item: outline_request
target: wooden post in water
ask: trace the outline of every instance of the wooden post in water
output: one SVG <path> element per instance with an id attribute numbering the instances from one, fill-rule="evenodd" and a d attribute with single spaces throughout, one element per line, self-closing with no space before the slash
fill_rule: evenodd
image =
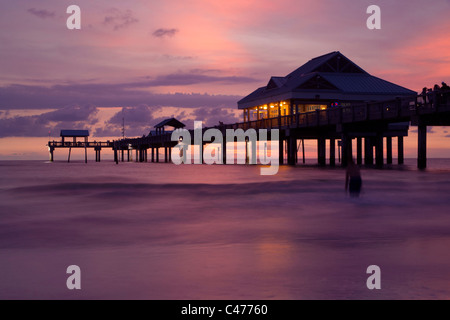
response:
<path id="1" fill-rule="evenodd" d="M 387 164 L 392 164 L 392 137 L 386 137 L 386 149 L 387 155 L 386 153 L 387 161 L 386 159 Z"/>
<path id="2" fill-rule="evenodd" d="M 427 126 L 421 122 L 419 119 L 418 132 L 418 168 L 421 169 L 425 169 L 427 165 L 427 140 Z"/>
<path id="3" fill-rule="evenodd" d="M 356 142 L 357 140 L 357 164 L 360 165 L 362 164 L 362 137 L 357 137 Z"/>
<path id="4" fill-rule="evenodd" d="M 248 144 L 248 137 L 245 137 L 245 164 L 249 164 L 250 163 L 249 159 Z"/>
<path id="5" fill-rule="evenodd" d="M 222 149 L 222 164 L 226 164 L 226 157 L 227 159 L 226 154 L 227 148 L 226 139 L 224 139 Z"/>
<path id="6" fill-rule="evenodd" d="M 287 146 L 288 150 L 287 154 L 288 158 L 288 165 L 295 165 L 295 154 L 297 150 L 296 138 L 293 136 L 289 136 L 287 142 Z"/>
<path id="7" fill-rule="evenodd" d="M 343 167 L 346 167 L 348 165 L 348 161 L 352 158 L 352 140 L 347 134 L 343 134 L 341 141 L 342 141 L 342 159 L 341 163 Z"/>
<path id="8" fill-rule="evenodd" d="M 364 149 L 365 147 L 364 156 L 364 162 L 365 166 L 373 166 L 374 161 L 373 148 L 373 143 L 371 137 L 365 137 L 364 140 Z"/>
<path id="9" fill-rule="evenodd" d="M 321 137 L 319 137 L 317 141 L 318 161 L 319 166 L 325 166 L 326 164 L 326 142 L 325 138 Z"/>
<path id="10" fill-rule="evenodd" d="M 50 162 L 52 162 L 54 161 L 54 147 L 49 147 L 49 152 L 50 160 L 49 158 Z"/>
<path id="11" fill-rule="evenodd" d="M 330 158 L 329 163 L 330 161 L 330 166 L 335 166 L 335 162 L 336 158 L 335 153 L 336 147 L 335 149 L 336 143 L 334 138 L 331 138 L 330 141 L 330 155 L 329 153 Z"/>
<path id="12" fill-rule="evenodd" d="M 279 143 L 279 165 L 283 165 L 284 163 L 284 139 L 281 137 L 280 136 Z"/>
<path id="13" fill-rule="evenodd" d="M 404 164 L 404 140 L 403 136 L 398 136 L 398 164 Z"/>
<path id="14" fill-rule="evenodd" d="M 304 139 L 302 139 L 302 161 L 304 165 L 305 163 L 305 150 Z"/>
<path id="15" fill-rule="evenodd" d="M 159 147 L 157 147 L 156 150 L 156 162 L 159 163 Z"/>
<path id="16" fill-rule="evenodd" d="M 381 134 L 376 135 L 375 146 L 376 157 L 375 155 L 376 161 L 376 167 L 378 168 L 382 168 L 384 163 L 383 153 L 384 155 L 383 148 L 383 138 Z"/>

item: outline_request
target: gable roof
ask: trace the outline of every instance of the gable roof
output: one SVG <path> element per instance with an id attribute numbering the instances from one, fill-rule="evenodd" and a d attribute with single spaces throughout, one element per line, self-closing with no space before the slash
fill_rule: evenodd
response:
<path id="1" fill-rule="evenodd" d="M 160 128 L 166 126 L 171 126 L 175 128 L 182 128 L 186 126 L 175 118 L 170 118 L 162 121 L 153 127 L 158 128 Z"/>
<path id="2" fill-rule="evenodd" d="M 87 130 L 61 130 L 60 132 L 60 136 L 63 137 L 88 137 L 89 135 L 89 131 Z"/>
<path id="3" fill-rule="evenodd" d="M 241 109 L 283 100 L 292 99 L 315 99 L 318 94 L 322 99 L 358 101 L 382 100 L 399 96 L 416 95 L 414 91 L 408 89 L 395 84 L 373 76 L 368 73 L 338 51 L 335 51 L 312 59 L 286 76 L 284 77 L 271 77 L 267 85 L 256 90 L 238 102 L 238 107 Z"/>

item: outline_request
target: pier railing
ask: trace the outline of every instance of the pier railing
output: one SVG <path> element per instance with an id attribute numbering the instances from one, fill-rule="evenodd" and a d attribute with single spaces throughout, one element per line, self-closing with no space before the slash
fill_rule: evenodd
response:
<path id="1" fill-rule="evenodd" d="M 277 129 L 300 128 L 327 126 L 350 123 L 374 121 L 385 120 L 391 122 L 398 122 L 409 121 L 413 115 L 419 115 L 440 112 L 450 112 L 450 92 L 430 95 L 425 103 L 420 96 L 415 96 L 379 102 L 374 102 L 359 104 L 349 106 L 333 107 L 328 109 L 277 117 L 269 118 L 231 124 L 225 124 L 213 127 L 223 131 L 227 129 L 240 129 L 247 130 L 251 128 L 256 130 L 261 129 Z M 171 132 L 159 135 L 151 136 L 144 136 L 141 138 L 115 140 L 112 147 L 119 149 L 134 149 L 148 145 L 169 144 L 174 142 L 171 139 Z"/>
<path id="2" fill-rule="evenodd" d="M 441 94 L 442 100 L 438 103 L 434 101 L 423 103 L 415 97 L 391 100 L 382 102 L 374 102 L 349 106 L 337 107 L 333 107 L 328 109 L 277 117 L 273 118 L 268 118 L 220 126 L 221 128 L 228 129 L 241 129 L 246 130 L 251 128 L 255 129 L 290 128 L 296 128 L 333 125 L 358 122 L 383 120 L 404 121 L 408 121 L 411 116 L 416 114 L 418 115 L 443 111 L 450 111 L 450 94 Z"/>
<path id="3" fill-rule="evenodd" d="M 113 142 L 109 141 L 103 142 L 90 141 L 92 142 L 77 141 L 75 142 L 69 141 L 63 141 L 65 142 L 59 141 L 49 141 L 49 146 L 56 148 L 87 148 L 104 147 L 109 148 L 113 147 Z"/>

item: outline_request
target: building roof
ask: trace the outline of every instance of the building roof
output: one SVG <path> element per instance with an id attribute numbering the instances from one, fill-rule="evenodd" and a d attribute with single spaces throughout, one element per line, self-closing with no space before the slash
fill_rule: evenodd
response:
<path id="1" fill-rule="evenodd" d="M 341 53 L 336 51 L 315 58 L 309 61 L 300 67 L 284 77 L 271 77 L 267 85 L 256 90 L 238 102 L 239 109 L 241 109 L 284 100 L 292 99 L 315 100 L 319 99 L 324 100 L 369 101 L 389 99 L 401 96 L 415 95 L 416 92 L 376 77 L 371 75 L 346 57 Z"/>
<path id="2" fill-rule="evenodd" d="M 182 128 L 186 126 L 175 118 L 168 118 L 170 119 L 166 119 L 154 126 L 156 128 L 160 128 L 166 126 L 170 126 L 176 128 Z"/>
<path id="3" fill-rule="evenodd" d="M 63 137 L 88 137 L 89 135 L 89 131 L 87 130 L 61 130 L 60 132 L 60 136 Z"/>

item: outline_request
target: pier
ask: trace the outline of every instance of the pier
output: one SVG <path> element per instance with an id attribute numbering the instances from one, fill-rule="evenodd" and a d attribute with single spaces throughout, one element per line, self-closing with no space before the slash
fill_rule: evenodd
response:
<path id="1" fill-rule="evenodd" d="M 298 152 L 303 140 L 317 140 L 317 161 L 320 166 L 326 166 L 326 141 L 329 141 L 329 166 L 336 166 L 337 148 L 342 148 L 341 165 L 346 167 L 348 158 L 353 155 L 353 141 L 356 140 L 356 161 L 359 165 L 383 167 L 385 157 L 387 165 L 393 163 L 393 139 L 397 139 L 397 152 L 398 164 L 404 164 L 404 137 L 408 135 L 409 125 L 418 126 L 418 168 L 426 169 L 426 156 L 427 126 L 450 126 L 450 92 L 439 94 L 441 101 L 423 103 L 420 96 L 344 107 L 329 109 L 259 120 L 215 126 L 225 135 L 227 129 L 241 129 L 245 131 L 251 128 L 256 130 L 263 129 L 279 129 L 280 134 L 279 153 L 280 164 L 284 164 L 284 154 L 288 155 L 286 164 L 295 166 L 298 162 Z M 152 157 L 150 162 L 159 162 L 159 158 L 154 156 L 155 152 L 158 156 L 160 147 L 165 149 L 164 163 L 170 161 L 171 150 L 179 141 L 171 141 L 171 133 L 163 133 L 158 135 L 132 139 L 115 140 L 112 145 L 115 152 L 115 162 L 119 161 L 118 153 L 122 151 L 122 162 L 124 149 L 129 153 L 133 149 L 136 153 L 136 161 L 147 162 L 147 150 L 151 150 Z M 386 147 L 386 157 L 383 155 Z M 191 136 L 195 134 L 190 130 Z M 225 144 L 222 151 L 226 150 Z M 194 141 L 189 142 L 193 145 Z"/>
<path id="2" fill-rule="evenodd" d="M 84 149 L 85 163 L 87 163 L 87 149 L 94 149 L 96 156 L 96 162 L 101 162 L 101 152 L 102 148 L 113 148 L 113 143 L 109 141 L 105 142 L 99 142 L 95 141 L 91 142 L 88 141 L 89 134 L 88 130 L 61 130 L 60 135 L 62 141 L 49 141 L 47 145 L 49 151 L 50 161 L 54 161 L 54 150 L 62 148 L 68 149 L 68 162 L 70 162 L 72 148 L 79 149 Z M 77 138 L 83 138 L 83 141 L 77 141 Z M 67 140 L 68 138 L 73 140 Z"/>
<path id="3" fill-rule="evenodd" d="M 326 140 L 329 144 L 329 166 L 336 165 L 337 148 L 342 148 L 341 165 L 346 167 L 348 155 L 354 155 L 352 141 L 356 140 L 356 164 L 382 168 L 384 164 L 384 150 L 386 146 L 386 164 L 392 164 L 392 139 L 397 139 L 397 146 L 398 163 L 402 164 L 404 160 L 403 140 L 408 134 L 410 124 L 418 129 L 418 142 L 417 167 L 425 170 L 427 163 L 427 126 L 450 126 L 450 92 L 434 92 L 435 98 L 425 102 L 421 96 L 397 99 L 380 102 L 368 103 L 290 115 L 231 124 L 224 124 L 213 127 L 220 130 L 225 135 L 226 129 L 267 129 L 269 133 L 273 129 L 279 129 L 280 134 L 279 153 L 280 164 L 296 165 L 298 161 L 297 155 L 303 140 L 317 140 L 317 161 L 320 166 L 326 166 Z M 69 149 L 69 162 L 71 148 L 81 148 L 85 150 L 85 161 L 87 161 L 87 149 L 94 149 L 96 153 L 96 161 L 100 161 L 100 153 L 103 147 L 114 150 L 114 162 L 130 161 L 134 152 L 136 162 L 160 162 L 159 151 L 164 149 L 164 157 L 163 162 L 170 162 L 172 150 L 179 142 L 171 140 L 171 132 L 164 131 L 163 127 L 172 124 L 179 128 L 185 127 L 175 119 L 167 119 L 165 124 L 159 126 L 153 134 L 138 138 L 132 138 L 103 142 L 87 142 L 87 136 L 65 131 L 61 141 L 49 141 L 50 160 L 53 160 L 54 149 L 63 148 Z M 85 141 L 76 141 L 76 137 L 83 137 Z M 193 145 L 194 141 L 184 142 Z M 285 153 L 288 160 L 284 163 Z M 72 142 L 66 139 L 73 138 Z M 190 130 L 192 137 L 194 131 Z M 222 151 L 226 150 L 225 144 Z"/>
<path id="4" fill-rule="evenodd" d="M 329 147 L 329 166 L 336 166 L 336 153 L 342 166 L 346 166 L 348 161 L 356 153 L 355 162 L 359 165 L 383 167 L 385 157 L 387 165 L 393 163 L 393 140 L 397 140 L 397 157 L 399 165 L 404 163 L 404 137 L 408 135 L 410 125 L 418 128 L 418 142 L 417 167 L 424 170 L 427 165 L 427 126 L 450 126 L 450 89 L 446 84 L 442 89 L 438 86 L 433 90 L 425 91 L 421 94 L 371 75 L 339 52 L 335 51 L 313 59 L 284 77 L 271 77 L 266 86 L 257 89 L 239 101 L 237 107 L 243 111 L 243 122 L 231 124 L 220 124 L 214 127 L 225 137 L 228 129 L 256 130 L 267 129 L 269 137 L 271 130 L 279 129 L 279 163 L 286 164 L 295 166 L 298 162 L 298 154 L 301 146 L 303 163 L 305 163 L 304 140 L 317 140 L 317 161 L 320 166 L 326 166 L 327 143 Z M 150 157 L 150 162 L 160 162 L 159 154 L 160 149 L 164 149 L 164 162 L 170 162 L 172 150 L 179 142 L 171 140 L 171 132 L 165 131 L 167 126 L 177 129 L 186 127 L 179 121 L 170 117 L 155 126 L 155 130 L 139 138 L 130 138 L 104 142 L 88 142 L 89 132 L 81 130 L 63 130 L 61 133 L 62 141 L 49 141 L 48 145 L 51 161 L 55 148 L 69 148 L 68 162 L 72 148 L 84 148 L 87 163 L 87 149 L 92 148 L 96 151 L 96 161 L 100 161 L 101 148 L 112 148 L 115 162 L 131 161 L 134 152 L 136 162 L 148 162 Z M 221 147 L 222 163 L 225 163 L 227 146 L 225 140 Z M 195 145 L 196 141 L 191 137 L 191 141 L 183 141 L 184 145 Z M 86 140 L 79 142 L 75 140 L 80 137 Z M 193 138 L 194 130 L 189 130 Z M 212 128 L 203 128 L 203 132 Z M 205 144 L 202 140 L 202 150 Z M 70 138 L 74 141 L 65 141 Z"/>

